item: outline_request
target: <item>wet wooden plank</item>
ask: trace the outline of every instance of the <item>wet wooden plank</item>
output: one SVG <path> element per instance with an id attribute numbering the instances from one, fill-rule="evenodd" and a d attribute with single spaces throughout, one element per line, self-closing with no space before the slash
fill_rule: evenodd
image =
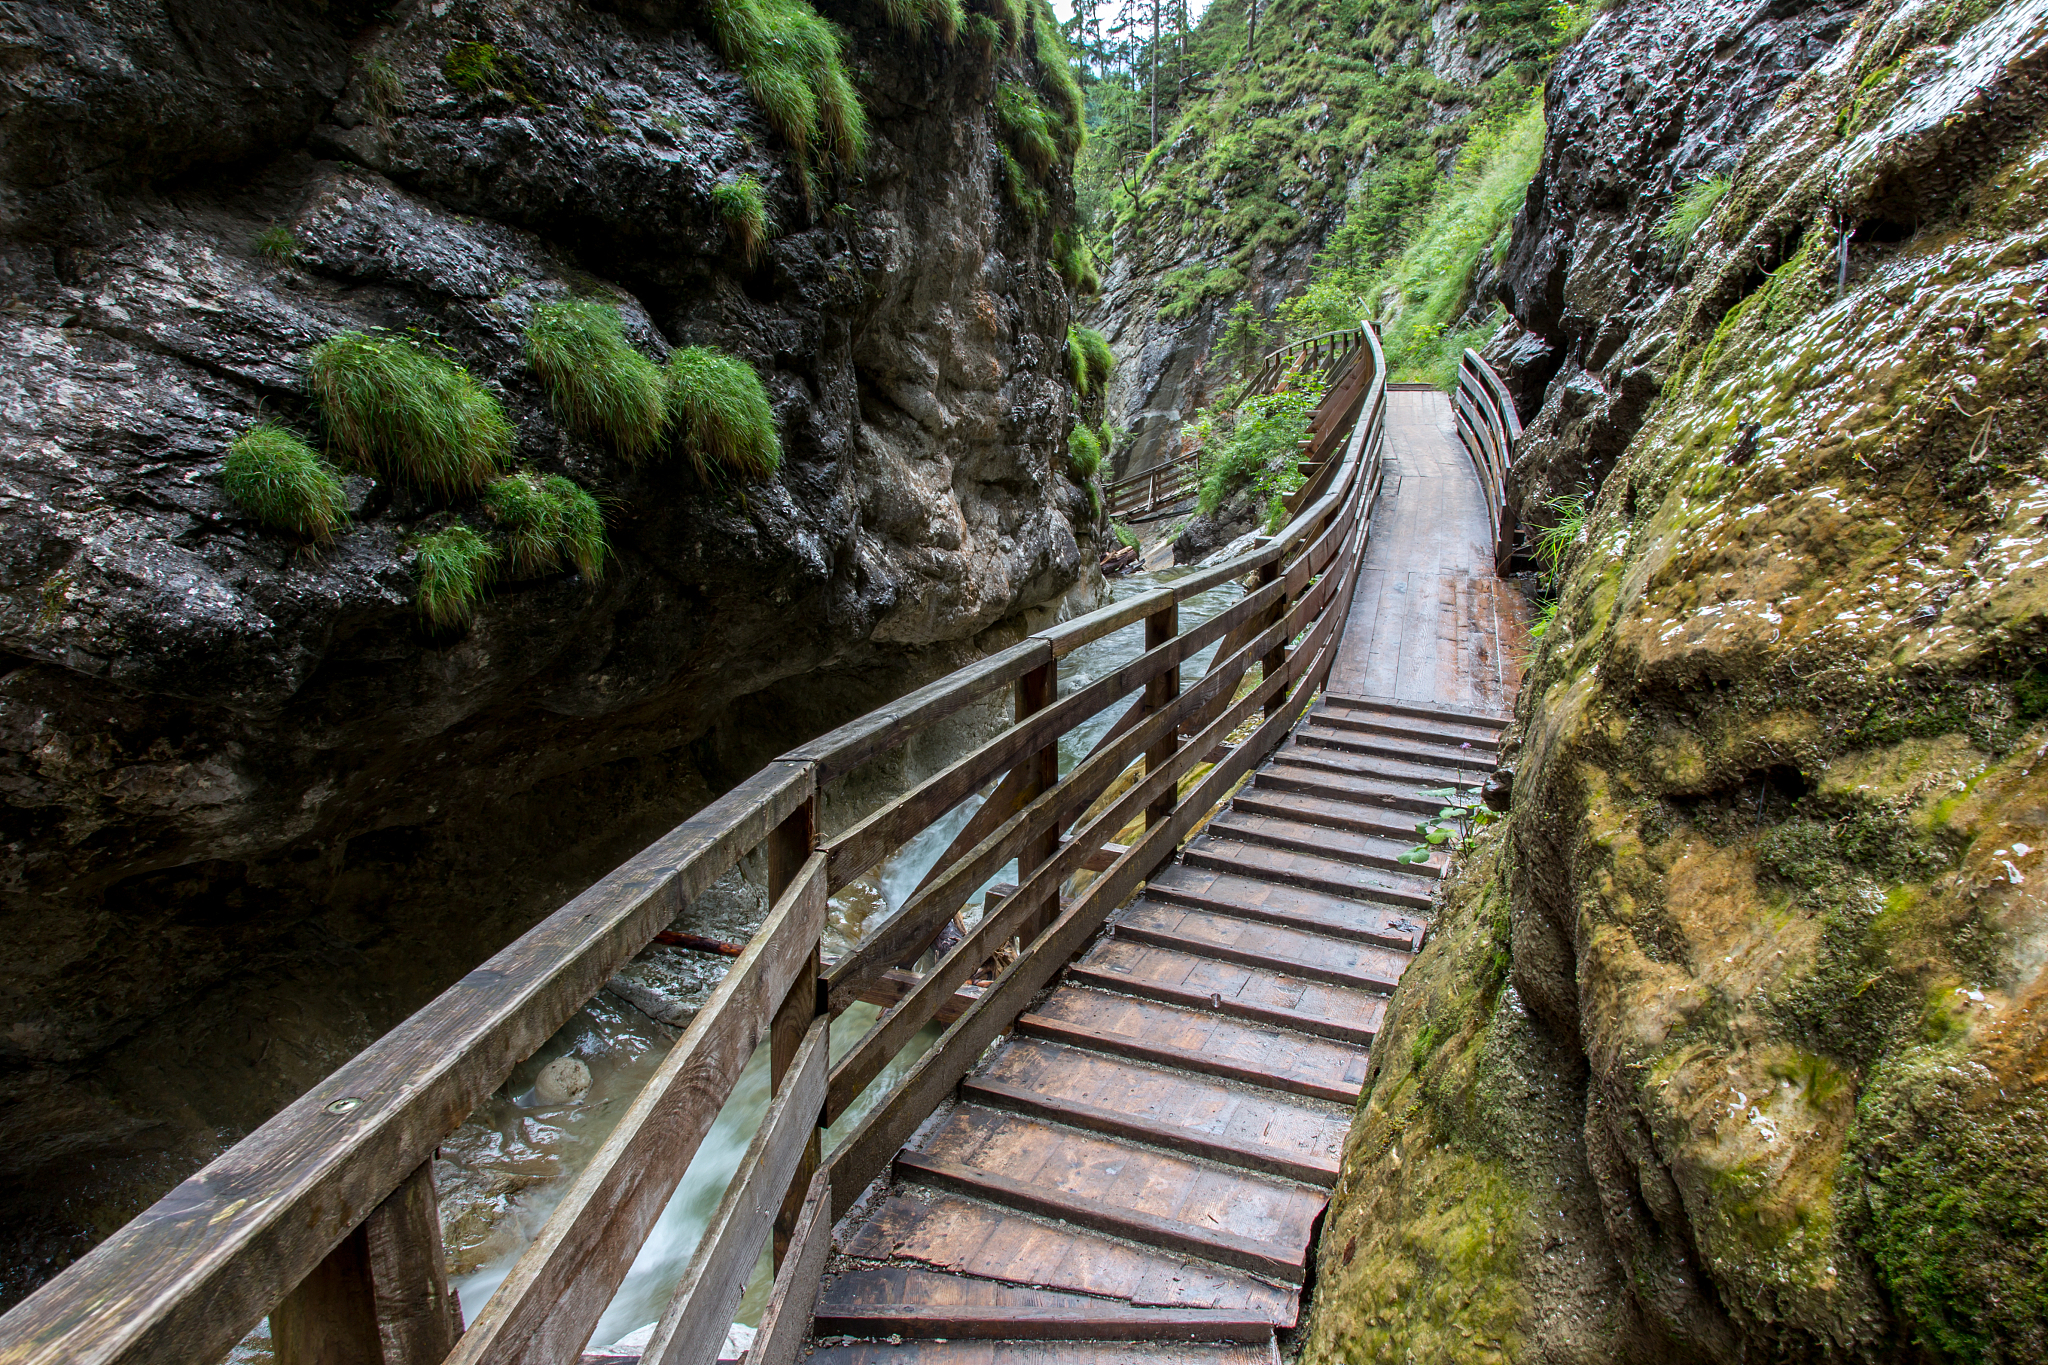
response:
<path id="1" fill-rule="evenodd" d="M 1349 752 L 1324 746 L 1293 743 L 1274 756 L 1277 762 L 1343 775 L 1376 778 L 1410 786 L 1411 790 L 1456 783 L 1472 776 L 1462 770 Z"/>
<path id="2" fill-rule="evenodd" d="M 1183 863 L 1162 870 L 1147 886 L 1147 897 L 1411 952 L 1419 951 L 1430 904 L 1428 879 L 1388 876 L 1388 889 L 1374 892 L 1374 901 L 1342 897 Z"/>
<path id="3" fill-rule="evenodd" d="M 1284 750 L 1258 771 L 1251 789 L 1301 793 L 1334 802 L 1358 804 L 1369 803 L 1384 811 L 1419 815 L 1434 814 L 1441 802 L 1419 796 L 1420 786 L 1412 782 L 1371 776 L 1334 761 L 1310 762 L 1316 756 L 1305 750 Z"/>
<path id="4" fill-rule="evenodd" d="M 821 784 L 896 746 L 919 730 L 961 710 L 1052 659 L 1051 648 L 1044 640 L 1033 637 L 956 671 L 788 752 L 783 758 L 816 763 Z M 1081 618 L 1072 625 L 1083 626 L 1089 618 Z"/>
<path id="5" fill-rule="evenodd" d="M 1341 897 L 1372 899 L 1388 872 L 1369 866 L 1285 849 L 1210 838 L 1187 849 L 1182 858 L 1187 865 L 1271 880 Z M 1421 864 L 1432 869 L 1439 864 Z"/>
<path id="6" fill-rule="evenodd" d="M 1417 813 L 1374 801 L 1341 801 L 1308 794 L 1285 792 L 1251 785 L 1234 797 L 1231 808 L 1233 814 L 1268 818 L 1304 827 L 1341 830 L 1413 844 L 1416 840 Z"/>
<path id="7" fill-rule="evenodd" d="M 1481 774 L 1491 771 L 1497 762 L 1493 751 L 1355 731 L 1330 725 L 1320 715 L 1311 715 L 1298 734 L 1297 742 L 1335 749 L 1346 752 L 1387 758 L 1399 762 L 1433 766 Z"/>
<path id="8" fill-rule="evenodd" d="M 785 1258 L 780 1266 L 747 1358 L 749 1365 L 794 1365 L 811 1330 L 812 1314 L 832 1247 L 830 1180 L 822 1170 L 811 1177 Z"/>
<path id="9" fill-rule="evenodd" d="M 990 1281 L 1043 1288 L 1124 1301 L 1134 1305 L 1224 1309 L 1256 1313 L 1277 1327 L 1292 1327 L 1299 1309 L 1295 1290 L 1203 1261 L 1115 1240 L 1069 1224 L 1045 1221 L 945 1193 L 924 1201 L 893 1193 L 846 1239 L 845 1254 L 856 1259 L 909 1261 Z"/>
<path id="10" fill-rule="evenodd" d="M 1426 720 L 1348 701 L 1331 701 L 1328 697 L 1313 715 L 1313 724 L 1407 738 L 1427 743 L 1447 745 L 1454 748 L 1463 743 L 1470 743 L 1476 748 L 1496 750 L 1502 733 L 1497 727 L 1459 720 Z"/>
<path id="11" fill-rule="evenodd" d="M 1298 1184 L 1226 1170 L 962 1102 L 914 1146 L 899 1153 L 895 1166 L 902 1177 L 1147 1244 L 1185 1252 L 1295 1284 L 1303 1282 L 1312 1223 L 1326 1201 L 1325 1195 Z"/>
<path id="12" fill-rule="evenodd" d="M 1284 1098 L 1120 1059 L 1100 1056 L 1048 1041 L 1020 1037 L 1007 1042 L 981 1071 L 963 1083 L 962 1097 L 1060 1123 L 1328 1188 L 1334 1182 L 1350 1114 L 1332 1107 Z"/>
<path id="13" fill-rule="evenodd" d="M 1510 725 L 1510 719 L 1446 706 L 1419 706 L 1384 697 L 1371 696 L 1347 690 L 1328 690 L 1323 697 L 1323 705 L 1381 712 L 1389 715 L 1406 716 L 1427 722 L 1470 724 L 1501 730 Z"/>
<path id="14" fill-rule="evenodd" d="M 1386 1002 L 1380 997 L 1201 956 L 1118 938 L 1101 940 L 1069 970 L 1072 980 L 1195 1008 L 1205 1006 L 1225 1014 L 1346 1041 L 1369 1044 L 1377 1032 Z"/>
<path id="15" fill-rule="evenodd" d="M 1273 1332 L 1272 1320 L 1255 1310 L 1175 1307 L 1136 1307 L 1128 1303 L 1037 1289 L 907 1267 L 891 1266 L 838 1273 L 819 1299 L 816 1328 L 817 1335 L 902 1336 L 951 1339 L 1157 1341 L 1265 1341 Z"/>
<path id="16" fill-rule="evenodd" d="M 1115 921 L 1116 936 L 1368 992 L 1389 992 L 1396 984 L 1411 955 L 1301 930 L 1142 899 Z"/>
<path id="17" fill-rule="evenodd" d="M 808 1365 L 1278 1365 L 1278 1353 L 1272 1344 L 1162 1344 L 1124 1343 L 906 1340 L 893 1346 L 884 1340 L 821 1346 L 808 1358 Z"/>
<path id="18" fill-rule="evenodd" d="M 1417 846 L 1418 838 L 1412 830 L 1405 836 L 1359 833 L 1351 830 L 1320 828 L 1291 819 L 1231 811 L 1211 822 L 1207 833 L 1212 840 L 1230 840 L 1253 844 L 1268 849 L 1294 852 L 1396 874 L 1424 868 L 1434 871 L 1443 859 L 1418 864 L 1404 863 L 1399 856 Z"/>

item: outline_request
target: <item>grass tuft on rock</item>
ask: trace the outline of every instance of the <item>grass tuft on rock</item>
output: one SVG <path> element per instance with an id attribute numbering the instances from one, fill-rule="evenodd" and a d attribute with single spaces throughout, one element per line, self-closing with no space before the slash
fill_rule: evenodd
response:
<path id="1" fill-rule="evenodd" d="M 948 46 L 954 44 L 967 21 L 959 0 L 880 0 L 880 6 L 889 24 L 901 32 L 915 36 L 921 36 L 931 30 Z"/>
<path id="2" fill-rule="evenodd" d="M 289 262 L 296 253 L 298 248 L 295 236 L 286 228 L 276 224 L 272 224 L 252 240 L 252 248 L 256 254 L 275 263 L 282 264 Z"/>
<path id="3" fill-rule="evenodd" d="M 617 308 L 593 299 L 572 299 L 539 306 L 524 332 L 525 357 L 547 389 L 556 413 L 582 431 L 603 438 L 628 459 L 637 459 L 659 447 L 669 422 L 661 367 L 628 344 Z"/>
<path id="4" fill-rule="evenodd" d="M 492 577 L 499 553 L 471 527 L 459 523 L 423 539 L 417 546 L 418 606 L 423 616 L 434 628 L 448 628 L 468 622 Z"/>
<path id="5" fill-rule="evenodd" d="M 330 543 L 336 530 L 346 520 L 344 488 L 338 475 L 312 448 L 292 432 L 274 424 L 257 423 L 231 444 L 224 464 L 223 483 L 228 496 L 264 526 L 320 544 Z"/>
<path id="6" fill-rule="evenodd" d="M 1036 177 L 1042 177 L 1050 172 L 1058 159 L 1059 145 L 1054 133 L 1055 124 L 1051 114 L 1028 87 L 1018 82 L 1010 81 L 998 85 L 993 102 L 993 111 L 1000 132 L 1015 154 L 1030 167 Z"/>
<path id="7" fill-rule="evenodd" d="M 1706 178 L 1689 186 L 1677 197 L 1668 213 L 1655 230 L 1657 236 L 1672 252 L 1681 252 L 1729 191 L 1731 181 L 1724 175 Z"/>
<path id="8" fill-rule="evenodd" d="M 749 172 L 732 180 L 719 183 L 710 191 L 713 203 L 743 259 L 749 267 L 758 265 L 770 231 L 764 190 L 758 179 Z"/>
<path id="9" fill-rule="evenodd" d="M 789 142 L 800 164 L 807 167 L 814 152 L 830 156 L 848 170 L 858 166 L 865 156 L 868 134 L 865 111 L 845 71 L 839 31 L 801 0 L 710 0 L 705 9 L 715 47 L 738 72 L 768 116 L 771 125 Z"/>
<path id="10" fill-rule="evenodd" d="M 1006 40 L 1003 30 L 998 23 L 987 15 L 977 13 L 968 18 L 965 25 L 965 32 L 984 61 L 992 60 L 998 47 L 1003 46 Z"/>
<path id="11" fill-rule="evenodd" d="M 515 432 L 497 400 L 461 366 L 409 340 L 345 331 L 320 344 L 309 353 L 309 378 L 333 444 L 366 468 L 446 498 L 474 492 L 504 465 L 512 449 Z"/>
<path id="12" fill-rule="evenodd" d="M 486 43 L 470 42 L 453 45 L 444 55 L 441 67 L 443 76 L 451 86 L 467 94 L 478 95 L 494 91 L 535 108 L 542 108 L 542 103 L 534 93 L 518 58 Z"/>
<path id="13" fill-rule="evenodd" d="M 1086 425 L 1076 425 L 1069 437 L 1069 468 L 1076 480 L 1083 481 L 1093 478 L 1101 466 L 1103 450 L 1098 437 Z"/>
<path id="14" fill-rule="evenodd" d="M 601 511 L 592 495 L 562 475 L 543 478 L 526 471 L 495 481 L 483 494 L 484 506 L 505 535 L 509 570 L 514 578 L 545 576 L 572 564 L 586 577 L 596 581 L 609 554 Z"/>
<path id="15" fill-rule="evenodd" d="M 1095 330 L 1077 325 L 1070 325 L 1068 332 L 1068 362 L 1069 376 L 1079 394 L 1089 394 L 1104 385 L 1114 369 L 1115 359 L 1105 337 Z"/>
<path id="16" fill-rule="evenodd" d="M 667 371 L 667 402 L 686 456 L 701 476 L 708 476 L 715 466 L 749 477 L 768 478 L 780 468 L 781 452 L 772 405 L 759 375 L 748 362 L 712 347 L 681 347 L 672 354 Z"/>

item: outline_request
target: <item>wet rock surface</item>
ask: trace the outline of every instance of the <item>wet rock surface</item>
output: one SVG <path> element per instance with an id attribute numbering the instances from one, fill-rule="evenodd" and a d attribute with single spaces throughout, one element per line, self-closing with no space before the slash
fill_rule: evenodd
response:
<path id="1" fill-rule="evenodd" d="M 1341 1269 L 1349 1237 L 1323 1247 L 1326 1282 L 1354 1289 L 1318 1301 L 1312 1332 L 1342 1357 L 1432 1293 L 1473 1303 L 1482 1338 L 1438 1334 L 1437 1359 L 2031 1361 L 2048 1352 L 2048 1147 L 2048 906 L 2040 887 L 2048 834 L 2041 762 L 2048 749 L 2048 494 L 2043 493 L 2041 300 L 2048 289 L 2048 6 L 1910 3 L 1865 6 L 1828 52 L 1783 89 L 1730 168 L 1731 184 L 1630 345 L 1661 348 L 1659 394 L 1601 485 L 1523 689 L 1505 758 L 1517 771 L 1501 841 L 1451 886 L 1443 939 L 1404 978 L 1344 1177 L 1359 1200 L 1434 1212 L 1414 1235 L 1373 1232 L 1377 1270 Z M 1566 1133 L 1577 1175 L 1498 1149 L 1471 1111 L 1499 1111 L 1497 1084 L 1453 1069 L 1468 1039 L 1501 1027 L 1512 998 L 1516 1025 L 1554 1046 L 1553 1063 L 1524 1071 L 1549 1144 Z M 1550 1197 L 1579 1179 L 1598 1199 L 1569 1283 L 1530 1248 Z M 1622 52 L 1633 15 L 1650 45 L 1656 9 L 1617 9 L 1589 35 Z M 1476 895 L 1497 896 L 1491 948 L 1459 948 Z M 1590 1289 L 1608 1316 L 1577 1342 L 1553 1330 Z M 1360 1133 L 1400 1133 L 1431 1155 L 1396 1167 Z M 1554 440 L 1519 458 L 1578 458 Z"/>
<path id="2" fill-rule="evenodd" d="M 575 891 L 773 754 L 1006 641 L 1076 584 L 1097 552 L 1063 460 L 1065 289 L 1045 262 L 1052 225 L 1023 220 L 997 194 L 986 103 L 1000 72 L 961 49 L 903 41 L 866 8 L 831 5 L 874 127 L 859 177 L 821 176 L 808 200 L 791 156 L 736 77 L 680 16 L 573 6 L 131 5 L 19 5 L 0 20 L 0 295 L 0 737 L 6 924 L 0 1214 L 16 1232 L 5 1296 L 17 1295 Z M 348 528 L 319 554 L 257 527 L 220 488 L 226 445 L 260 415 L 317 432 L 304 381 L 305 348 L 339 331 L 374 327 L 443 344 L 503 400 L 525 468 L 568 475 L 600 497 L 615 557 L 598 583 L 570 574 L 500 582 L 466 630 L 430 633 L 415 609 L 420 536 L 478 511 L 352 476 Z M 771 482 L 701 481 L 682 460 L 631 463 L 563 428 L 522 356 L 521 331 L 537 305 L 578 293 L 614 302 L 642 353 L 712 343 L 751 362 L 767 382 L 785 458 Z M 745 172 L 761 180 L 776 233 L 750 268 L 711 207 L 712 185 Z M 443 69 L 458 44 L 484 44 L 501 57 L 496 83 L 458 89 Z"/>

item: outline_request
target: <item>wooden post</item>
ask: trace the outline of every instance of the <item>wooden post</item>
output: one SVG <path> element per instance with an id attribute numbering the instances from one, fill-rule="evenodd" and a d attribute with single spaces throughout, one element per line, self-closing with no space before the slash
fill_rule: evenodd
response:
<path id="1" fill-rule="evenodd" d="M 1054 703 L 1057 691 L 1057 660 L 1051 660 L 1019 678 L 1017 686 L 1016 718 L 1020 722 Z M 1024 759 L 1028 774 L 1024 798 L 1027 803 L 1059 782 L 1057 739 Z M 1019 855 L 1019 884 L 1023 883 L 1037 867 L 1058 855 L 1062 831 L 1055 825 L 1023 847 Z M 1054 887 L 1044 903 L 1028 912 L 1020 927 L 1021 944 L 1026 947 L 1058 916 L 1058 888 Z"/>
<path id="2" fill-rule="evenodd" d="M 1288 656 L 1288 642 L 1282 639 L 1261 660 L 1263 678 L 1272 678 L 1285 668 Z M 1270 561 L 1257 569 L 1256 582 L 1259 588 L 1280 579 L 1281 569 L 1279 563 Z M 1261 713 L 1269 719 L 1283 710 L 1287 702 L 1286 690 L 1275 691 Z M 1283 592 L 1272 607 L 1265 624 L 1270 625 L 1284 618 L 1289 604 L 1286 596 Z"/>
<path id="3" fill-rule="evenodd" d="M 278 1365 L 438 1365 L 454 1347 L 462 1331 L 460 1309 L 448 1284 L 430 1161 L 422 1164 L 369 1214 L 271 1314 L 273 1348 Z"/>
<path id="4" fill-rule="evenodd" d="M 1177 666 L 1147 681 L 1144 702 L 1145 712 L 1150 715 L 1164 708 L 1181 694 L 1179 670 Z M 1169 642 L 1178 635 L 1178 604 L 1171 604 L 1145 618 L 1145 647 L 1148 652 Z M 1169 727 L 1146 755 L 1146 773 L 1156 772 L 1171 761 L 1179 746 L 1178 728 Z M 1147 808 L 1145 818 L 1147 831 L 1171 818 L 1176 804 L 1176 792 L 1169 789 Z"/>
<path id="5" fill-rule="evenodd" d="M 798 971 L 770 1025 L 771 1088 L 779 1091 L 822 1005 L 820 986 L 822 966 L 819 945 L 812 943 L 806 965 Z M 771 907 L 788 890 L 811 855 L 816 843 L 816 792 L 812 793 L 765 840 L 768 869 L 768 897 Z M 779 1270 L 796 1231 L 809 1185 L 822 1160 L 822 1138 L 813 1118 L 813 1132 L 782 1202 L 773 1231 L 773 1262 Z"/>

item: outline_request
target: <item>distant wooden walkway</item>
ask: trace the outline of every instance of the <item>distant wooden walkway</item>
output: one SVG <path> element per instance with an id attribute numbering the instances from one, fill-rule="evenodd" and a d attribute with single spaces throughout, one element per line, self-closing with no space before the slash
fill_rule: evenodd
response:
<path id="1" fill-rule="evenodd" d="M 1492 767 L 1527 645 L 1517 594 L 1493 577 L 1486 509 L 1440 393 L 1389 393 L 1387 476 L 1348 623 L 1324 700 L 1190 845 L 1080 955 L 896 1156 L 892 1172 L 842 1221 L 815 1314 L 813 1365 L 917 1361 L 921 1365 L 1274 1365 L 1275 1331 L 1296 1325 L 1317 1222 L 1338 1174 L 1341 1149 L 1388 997 L 1423 941 L 1437 868 L 1400 864 L 1417 818 L 1438 808 L 1421 789 L 1477 783 Z"/>

